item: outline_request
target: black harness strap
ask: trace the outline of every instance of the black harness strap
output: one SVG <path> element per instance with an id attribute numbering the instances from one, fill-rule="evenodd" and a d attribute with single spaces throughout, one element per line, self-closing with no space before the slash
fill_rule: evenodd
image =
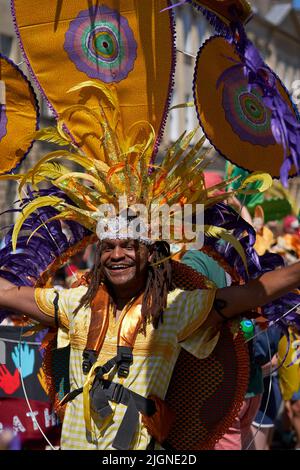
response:
<path id="1" fill-rule="evenodd" d="M 139 413 L 142 413 L 148 416 L 151 416 L 155 413 L 156 409 L 154 401 L 146 398 L 132 391 L 120 384 L 106 380 L 102 380 L 99 382 L 94 384 L 91 390 L 93 397 L 93 410 L 94 408 L 94 403 L 99 400 L 102 404 L 102 397 L 113 402 L 127 406 L 127 408 L 121 424 L 118 430 L 112 445 L 116 450 L 128 450 L 135 434 L 139 420 Z"/>
<path id="2" fill-rule="evenodd" d="M 122 346 L 118 346 L 117 349 L 117 356 L 118 372 L 118 376 L 121 377 L 125 378 L 129 375 L 130 367 L 133 362 L 133 360 L 132 349 L 128 347 Z"/>
<path id="3" fill-rule="evenodd" d="M 82 366 L 83 374 L 86 375 L 88 374 L 93 365 L 96 361 L 98 356 L 97 351 L 85 349 L 83 352 L 83 359 Z"/>
<path id="4" fill-rule="evenodd" d="M 63 398 L 59 403 L 60 406 L 62 406 L 69 402 L 70 401 L 74 399 L 80 394 L 83 392 L 83 387 L 81 387 L 79 388 L 74 390 L 66 394 Z"/>
<path id="5" fill-rule="evenodd" d="M 113 360 L 114 362 L 109 369 L 104 372 L 105 373 L 109 372 L 114 365 L 118 365 L 118 376 L 126 378 L 129 375 L 130 367 L 133 362 L 132 348 L 127 347 L 123 346 L 117 346 L 117 355 L 113 359 L 109 361 L 103 366 L 101 366 L 102 369 L 106 368 Z M 97 351 L 85 349 L 83 352 L 83 358 L 82 367 L 84 375 L 87 375 L 97 359 L 98 353 Z"/>
<path id="6" fill-rule="evenodd" d="M 128 450 L 135 434 L 139 420 L 139 412 L 150 417 L 156 412 L 155 402 L 140 395 L 128 389 L 121 384 L 102 379 L 103 374 L 102 371 L 106 364 L 97 373 L 92 387 L 90 391 L 91 408 L 103 418 L 110 415 L 112 411 L 109 401 L 127 406 L 127 409 L 112 445 L 115 449 L 122 450 Z M 73 399 L 83 391 L 82 387 L 69 393 L 60 403 L 62 405 Z M 100 372 L 100 377 L 98 374 Z"/>
<path id="7" fill-rule="evenodd" d="M 96 369 L 96 373 L 94 383 L 90 393 L 90 396 L 96 382 L 100 380 L 102 380 L 103 375 L 109 372 L 117 363 L 117 356 L 114 357 L 114 358 L 108 361 L 102 366 L 101 366 Z M 61 406 L 67 403 L 75 398 L 80 394 L 83 392 L 83 386 L 79 388 L 74 390 L 70 392 L 61 400 L 60 404 Z M 83 357 L 88 360 L 90 356 L 86 354 L 94 351 L 89 351 L 85 350 L 83 354 L 87 355 Z M 101 409 L 101 403 L 97 399 L 98 403 L 94 405 L 97 408 L 100 406 L 100 411 Z M 105 398 L 103 398 L 103 407 L 105 408 L 107 405 Z M 93 402 L 93 398 L 91 397 L 92 402 Z M 101 412 L 97 410 L 101 415 Z M 89 369 L 90 370 L 91 366 Z"/>
<path id="8" fill-rule="evenodd" d="M 121 384 L 109 381 L 110 380 L 102 380 L 101 385 L 107 397 L 112 401 L 119 404 L 120 403 L 128 407 L 131 397 L 134 401 L 138 411 L 143 414 L 150 416 L 154 414 L 156 410 L 156 407 L 154 401 L 146 398 L 132 391 L 125 387 Z"/>
<path id="9" fill-rule="evenodd" d="M 96 369 L 96 373 L 94 382 L 90 392 L 91 405 L 94 411 L 104 418 L 108 416 L 112 413 L 112 409 L 110 405 L 109 405 L 107 393 L 105 393 L 103 386 L 104 381 L 102 380 L 104 375 L 108 373 L 116 364 L 118 368 L 118 376 L 126 378 L 128 375 L 130 366 L 133 361 L 132 350 L 127 347 L 122 347 L 118 346 L 118 351 L 117 356 L 110 360 L 104 365 Z M 113 401 L 117 401 L 114 398 Z"/>
<path id="10" fill-rule="evenodd" d="M 103 379 L 104 375 L 110 372 L 113 367 L 117 365 L 118 377 L 126 378 L 129 374 L 130 366 L 133 361 L 132 349 L 128 347 L 118 346 L 117 355 L 102 366 L 95 368 L 95 378 L 90 391 L 90 398 L 92 410 L 103 418 L 111 415 L 113 411 L 110 405 L 109 401 L 127 406 L 122 422 L 118 430 L 112 445 L 115 449 L 122 450 L 128 450 L 132 441 L 138 425 L 139 419 L 139 413 L 149 416 L 153 415 L 156 411 L 155 402 L 140 395 L 132 391 L 118 383 Z M 87 374 L 96 360 L 96 352 L 91 350 L 85 350 L 83 353 L 83 373 Z M 63 405 L 77 397 L 83 390 L 83 386 L 71 392 L 64 397 L 60 404 Z"/>
<path id="11" fill-rule="evenodd" d="M 120 426 L 112 444 L 112 447 L 118 450 L 128 450 L 135 434 L 139 420 L 139 412 L 137 408 L 136 403 L 134 399 L 131 394 L 129 399 L 126 411 Z"/>

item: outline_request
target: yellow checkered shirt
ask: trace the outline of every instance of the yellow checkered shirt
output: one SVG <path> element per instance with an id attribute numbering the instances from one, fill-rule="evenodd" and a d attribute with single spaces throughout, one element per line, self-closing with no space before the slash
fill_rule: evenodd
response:
<path id="1" fill-rule="evenodd" d="M 142 333 L 138 334 L 133 351 L 134 361 L 130 368 L 130 373 L 126 379 L 119 379 L 114 368 L 108 379 L 121 383 L 131 390 L 145 397 L 155 395 L 164 399 L 179 352 L 182 347 L 199 358 L 205 358 L 212 352 L 218 340 L 218 335 L 212 335 L 212 331 L 200 329 L 212 307 L 215 294 L 215 289 L 205 290 L 184 291 L 177 289 L 169 293 L 167 307 L 163 315 L 163 321 L 156 330 L 150 323 L 147 327 L 146 338 Z M 59 290 L 59 319 L 60 327 L 58 337 L 58 347 L 63 347 L 70 343 L 70 385 L 72 390 L 82 387 L 86 378 L 82 372 L 82 354 L 86 343 L 91 314 L 90 308 L 82 309 L 75 315 L 73 313 L 87 288 L 85 287 L 70 289 Z M 93 437 L 86 431 L 83 410 L 83 398 L 81 394 L 72 401 L 68 403 L 62 429 L 61 448 L 76 450 L 113 450 L 112 443 L 127 408 L 121 404 L 112 404 L 114 411 L 112 419 L 100 433 L 101 419 L 93 424 Z M 103 364 L 116 355 L 117 349 L 117 335 L 119 324 L 111 314 L 105 341 L 99 356 L 99 361 Z M 36 304 L 44 314 L 54 317 L 53 302 L 56 290 L 36 288 L 35 293 Z M 135 450 L 142 450 L 147 448 L 151 438 L 140 419 L 139 426 L 134 438 L 131 448 Z"/>

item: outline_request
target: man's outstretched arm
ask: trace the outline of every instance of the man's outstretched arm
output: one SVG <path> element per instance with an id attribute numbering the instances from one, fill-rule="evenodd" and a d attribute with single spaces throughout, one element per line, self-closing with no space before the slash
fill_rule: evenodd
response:
<path id="1" fill-rule="evenodd" d="M 234 286 L 218 289 L 216 293 L 216 299 L 224 300 L 224 306 L 220 309 L 223 316 L 229 319 L 248 311 L 265 305 L 299 287 L 300 285 L 300 261 L 290 266 L 266 273 L 254 280 L 249 281 L 248 283 L 242 286 Z M 208 326 L 218 326 L 222 320 L 219 314 L 213 308 L 206 322 Z"/>
<path id="2" fill-rule="evenodd" d="M 22 315 L 23 314 L 47 326 L 55 326 L 55 322 L 54 318 L 46 315 L 39 309 L 35 300 L 35 294 L 34 296 L 35 288 L 33 287 L 16 287 L 12 284 L 4 279 L 0 279 L 0 308 L 4 308 L 12 311 L 13 313 Z"/>
<path id="3" fill-rule="evenodd" d="M 265 305 L 299 287 L 300 285 L 300 261 L 290 266 L 266 273 L 254 280 L 249 281 L 248 283 L 242 286 L 233 286 L 217 290 L 216 298 L 224 300 L 227 305 L 222 312 L 225 316 L 232 317 L 255 308 Z"/>

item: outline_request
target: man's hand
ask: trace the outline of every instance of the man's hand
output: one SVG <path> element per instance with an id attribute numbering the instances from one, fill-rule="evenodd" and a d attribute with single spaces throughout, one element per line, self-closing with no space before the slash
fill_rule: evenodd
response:
<path id="1" fill-rule="evenodd" d="M 0 365 L 0 386 L 7 395 L 12 395 L 20 386 L 20 376 L 19 371 L 20 370 L 16 369 L 13 375 L 11 375 L 11 374 L 5 365 Z"/>

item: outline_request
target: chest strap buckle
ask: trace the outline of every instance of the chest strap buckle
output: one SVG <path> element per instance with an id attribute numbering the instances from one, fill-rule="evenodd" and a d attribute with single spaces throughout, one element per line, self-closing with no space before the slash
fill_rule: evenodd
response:
<path id="1" fill-rule="evenodd" d="M 128 377 L 130 369 L 130 367 L 133 362 L 133 358 L 132 349 L 128 347 L 122 346 L 118 346 L 117 353 L 118 375 L 120 377 L 124 378 Z"/>

